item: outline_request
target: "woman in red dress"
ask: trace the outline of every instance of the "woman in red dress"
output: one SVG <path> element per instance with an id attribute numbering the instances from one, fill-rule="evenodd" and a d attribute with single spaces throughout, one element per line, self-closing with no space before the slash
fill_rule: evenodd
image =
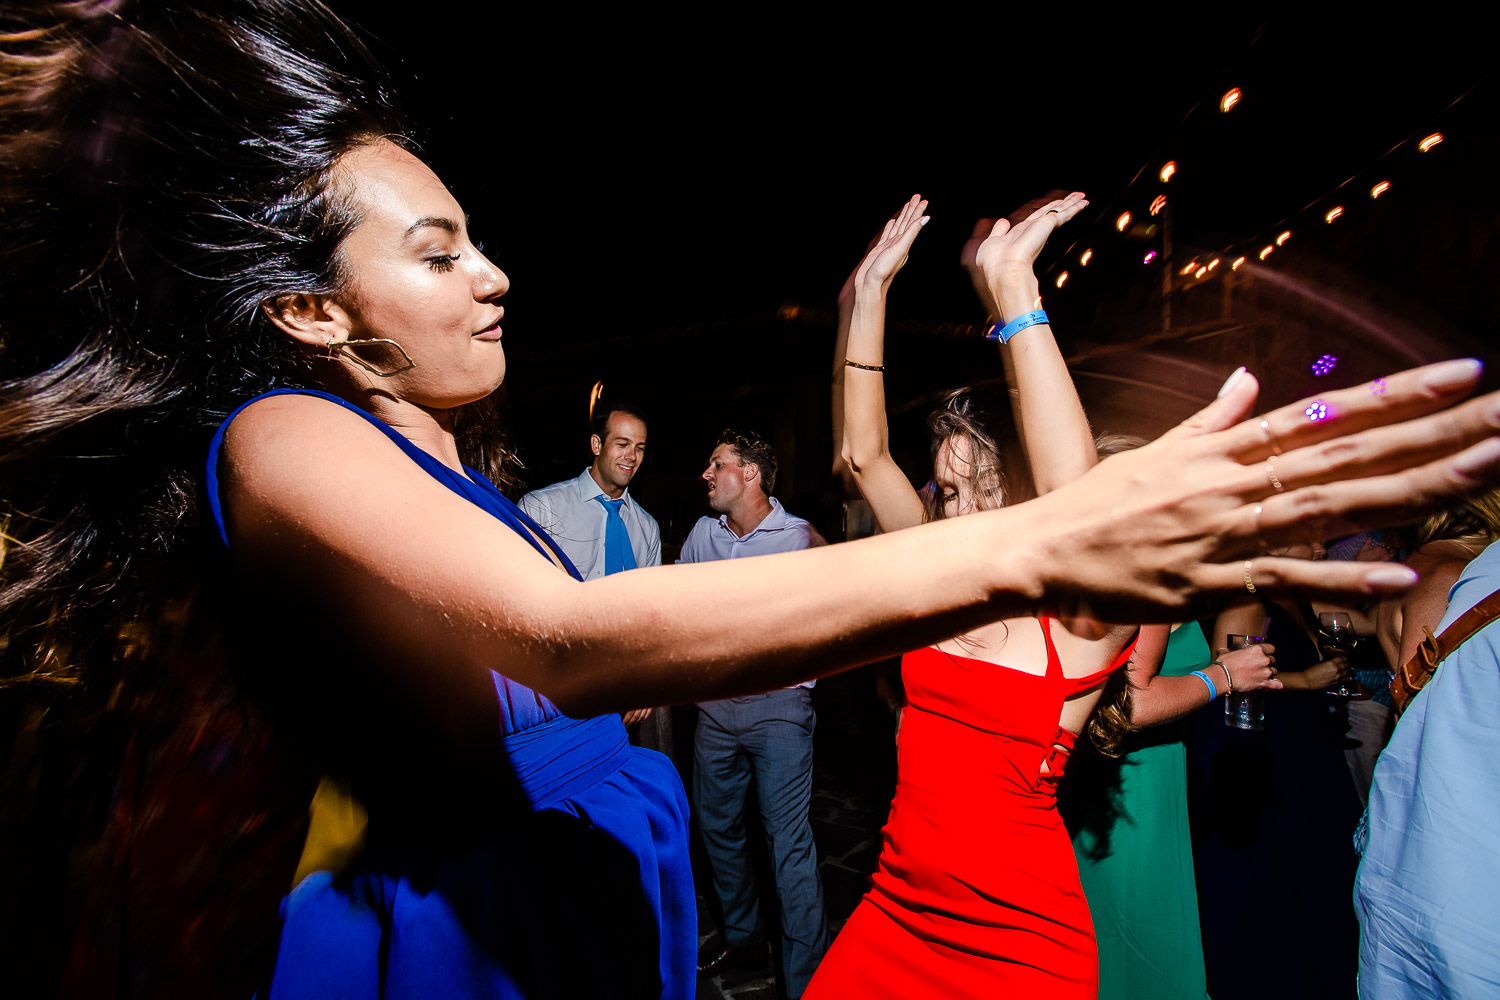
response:
<path id="1" fill-rule="evenodd" d="M 1123 716 L 1106 710 L 1090 724 L 1106 677 L 1128 659 L 1134 630 L 1073 616 L 1006 619 L 907 654 L 901 664 L 907 699 L 899 730 L 899 779 L 872 887 L 834 943 L 808 990 L 808 997 L 894 996 L 1090 998 L 1097 992 L 1097 960 L 1092 925 L 1068 836 L 1055 807 L 1055 789 L 1074 741 L 1085 727 L 1119 725 Z M 843 384 L 843 457 L 882 530 L 890 532 L 928 521 L 1000 506 L 1004 500 L 998 448 L 963 394 L 955 394 L 929 419 L 935 457 L 928 497 L 914 490 L 889 453 L 883 386 L 883 323 L 886 292 L 925 220 L 926 202 L 915 195 L 890 221 L 846 286 L 847 349 L 837 361 Z M 1040 303 L 1033 262 L 1051 232 L 1088 204 L 1081 193 L 1018 212 L 1018 221 L 981 222 L 963 255 L 977 290 L 997 321 L 1016 421 L 1038 495 L 1085 473 L 1097 460 L 1091 431 Z"/>

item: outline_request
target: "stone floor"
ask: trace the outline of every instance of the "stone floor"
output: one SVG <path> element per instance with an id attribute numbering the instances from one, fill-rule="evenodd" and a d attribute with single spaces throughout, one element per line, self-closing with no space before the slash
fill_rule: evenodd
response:
<path id="1" fill-rule="evenodd" d="M 889 791 L 881 780 L 861 782 L 844 768 L 819 765 L 814 768 L 814 790 L 810 811 L 831 930 L 835 935 L 856 905 L 876 864 L 880 843 L 880 833 L 889 809 Z M 772 962 L 762 969 L 733 970 L 698 982 L 697 1000 L 777 1000 L 785 995 L 779 991 Z M 699 893 L 700 943 L 718 934 L 709 904 Z"/>

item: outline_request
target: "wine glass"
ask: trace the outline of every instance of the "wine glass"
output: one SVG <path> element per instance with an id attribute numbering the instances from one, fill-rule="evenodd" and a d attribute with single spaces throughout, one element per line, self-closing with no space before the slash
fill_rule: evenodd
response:
<path id="1" fill-rule="evenodd" d="M 1335 655 L 1351 656 L 1360 639 L 1354 629 L 1350 613 L 1340 611 L 1319 613 L 1319 645 L 1327 659 Z M 1336 686 L 1328 689 L 1327 693 L 1336 697 L 1358 697 L 1366 694 L 1356 681 L 1341 679 Z"/>

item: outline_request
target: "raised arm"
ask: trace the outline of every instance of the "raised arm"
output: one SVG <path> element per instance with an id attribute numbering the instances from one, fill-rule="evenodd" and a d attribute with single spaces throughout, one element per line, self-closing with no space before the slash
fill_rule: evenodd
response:
<path id="1" fill-rule="evenodd" d="M 1256 555 L 1259 541 L 1282 545 L 1316 519 L 1327 533 L 1351 533 L 1373 523 L 1406 523 L 1459 493 L 1500 479 L 1500 395 L 1441 411 L 1476 385 L 1478 366 L 1454 363 L 1391 376 L 1379 397 L 1365 385 L 1324 395 L 1336 417 L 1311 424 L 1295 404 L 1267 414 L 1283 493 L 1268 486 L 1262 467 L 1271 448 L 1257 421 L 1245 421 L 1257 395 L 1254 379 L 1243 375 L 1202 412 L 1148 446 L 1108 459 L 1077 482 L 1015 508 L 984 511 L 866 540 L 761 558 L 642 569 L 581 584 L 567 577 L 509 529 L 428 477 L 368 422 L 326 401 L 304 396 L 269 397 L 242 412 L 226 438 L 221 487 L 237 562 L 273 617 L 349 634 L 372 671 L 399 675 L 414 698 L 451 711 L 453 689 L 472 693 L 491 668 L 540 691 L 574 716 L 765 690 L 882 658 L 1006 617 L 1078 609 L 1117 623 L 1179 620 L 1199 613 L 1207 596 L 1240 590 L 1246 573 L 1269 595 L 1298 591 L 1358 601 L 1410 588 L 1415 576 L 1406 567 L 1377 563 L 1321 564 Z"/>
<path id="2" fill-rule="evenodd" d="M 1208 703 L 1214 695 L 1226 695 L 1231 686 L 1236 691 L 1279 689 L 1282 685 L 1275 679 L 1274 646 L 1261 644 L 1220 655 L 1197 665 L 1193 668 L 1207 674 L 1216 688 L 1212 695 L 1206 683 L 1192 673 L 1179 676 L 1161 676 L 1160 669 L 1172 629 L 1166 626 L 1143 627 L 1135 654 L 1127 668 L 1127 679 L 1131 685 L 1130 720 L 1133 727 L 1142 728 L 1164 724 L 1185 717 Z"/>
<path id="3" fill-rule="evenodd" d="M 1098 461 L 1089 425 L 1049 323 L 1043 322 L 1022 329 L 1000 348 L 1009 384 L 1012 409 L 1038 496 L 1082 475 Z M 965 249 L 962 259 L 987 310 L 1000 326 L 1042 307 L 1034 262 L 1053 230 L 1075 216 L 1089 203 L 1079 191 L 1065 197 L 1027 206 L 1032 210 L 1013 224 L 1004 218 L 993 223 L 986 234 L 983 229 L 988 220 L 982 220 Z"/>
<path id="4" fill-rule="evenodd" d="M 884 387 L 884 324 L 886 299 L 891 281 L 904 264 L 913 241 L 925 223 L 927 202 L 915 194 L 886 224 L 851 277 L 852 293 L 843 357 L 835 357 L 835 364 L 844 375 L 835 377 L 835 391 L 842 389 L 843 415 L 840 454 L 883 531 L 890 532 L 922 523 L 924 511 L 918 494 L 890 454 Z"/>

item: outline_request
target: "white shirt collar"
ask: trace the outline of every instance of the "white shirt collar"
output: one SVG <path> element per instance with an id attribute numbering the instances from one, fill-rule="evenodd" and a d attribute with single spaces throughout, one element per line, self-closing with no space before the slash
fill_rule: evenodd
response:
<path id="1" fill-rule="evenodd" d="M 590 466 L 585 468 L 579 477 L 573 481 L 579 501 L 583 503 L 588 503 L 599 497 L 606 499 L 611 499 L 600 487 L 593 477 Z M 632 508 L 633 504 L 627 487 L 621 497 L 625 502 L 624 506 Z"/>

